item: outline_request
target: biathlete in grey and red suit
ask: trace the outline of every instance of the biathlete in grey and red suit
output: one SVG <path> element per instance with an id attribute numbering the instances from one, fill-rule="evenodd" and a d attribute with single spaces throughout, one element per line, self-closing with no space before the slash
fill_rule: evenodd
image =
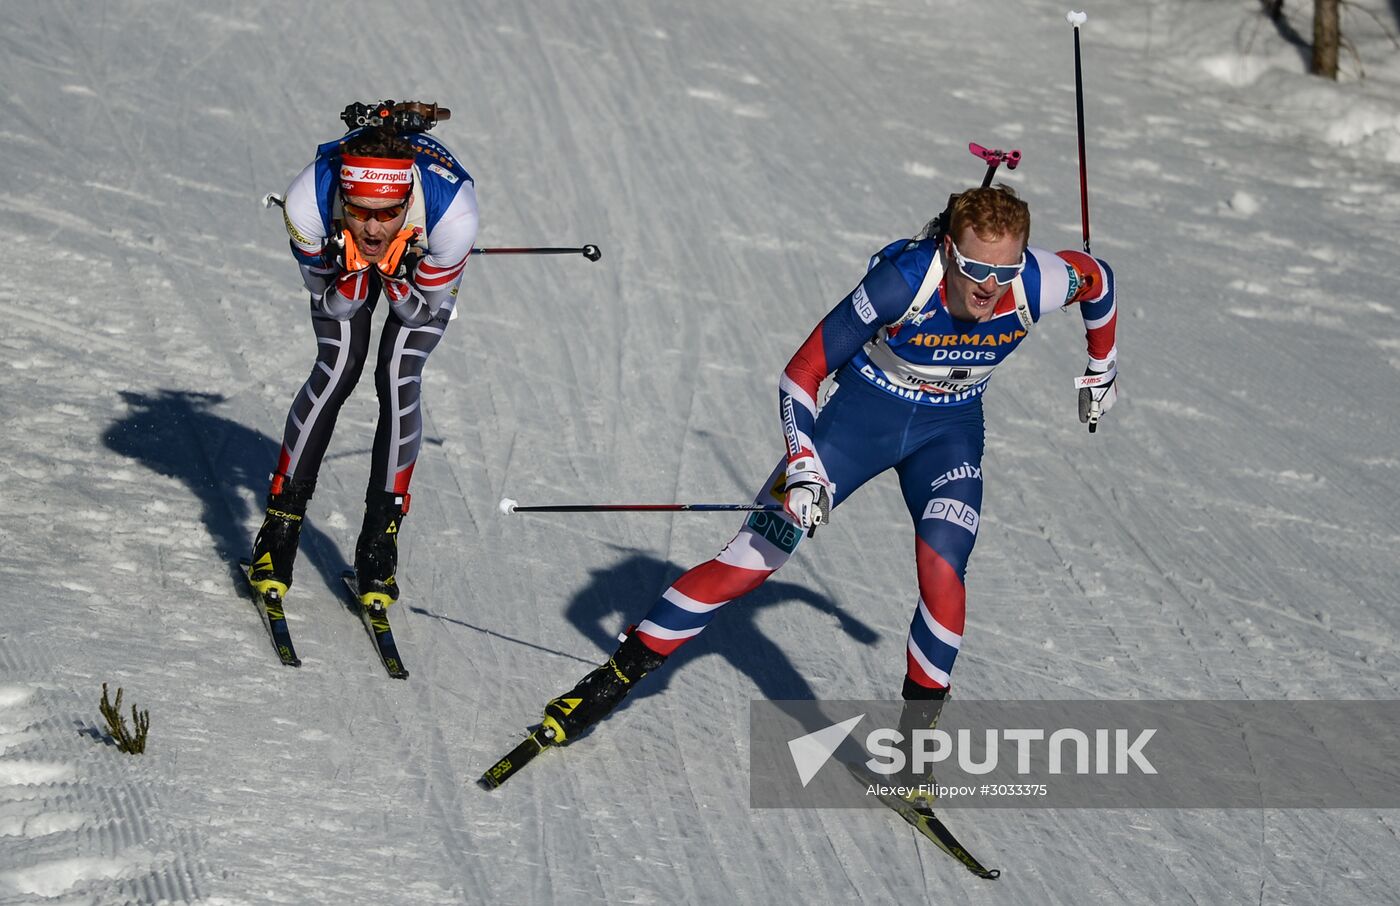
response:
<path id="1" fill-rule="evenodd" d="M 362 597 L 370 593 L 378 605 L 396 599 L 397 530 L 408 509 L 409 488 L 422 440 L 421 385 L 425 362 L 444 335 L 479 226 L 474 179 L 444 145 L 423 134 L 400 135 L 381 129 L 357 129 L 318 148 L 315 159 L 290 183 L 283 211 L 292 251 L 310 295 L 311 324 L 317 339 L 317 358 L 288 413 L 269 495 L 267 517 L 255 543 L 251 576 L 255 588 L 290 586 L 298 533 L 341 407 L 354 388 L 369 357 L 372 320 L 382 301 L 387 309 L 374 361 L 379 414 L 372 448 L 365 517 L 354 560 Z"/>

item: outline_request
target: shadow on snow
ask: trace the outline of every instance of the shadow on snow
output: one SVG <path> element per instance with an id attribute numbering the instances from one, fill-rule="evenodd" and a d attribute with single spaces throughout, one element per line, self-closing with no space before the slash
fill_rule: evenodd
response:
<path id="1" fill-rule="evenodd" d="M 803 604 L 834 617 L 840 629 L 853 640 L 869 647 L 878 637 L 875 630 L 828 598 L 798 584 L 771 579 L 755 591 L 726 605 L 704 632 L 671 655 L 664 666 L 651 675 L 619 706 L 618 711 L 666 690 L 672 678 L 698 658 L 716 655 L 725 659 L 732 668 L 750 678 L 763 698 L 773 699 L 813 699 L 816 694 L 784 650 L 775 645 L 756 624 L 759 612 L 792 602 Z M 467 622 L 412 606 L 413 612 L 586 665 L 579 669 L 569 666 L 542 671 L 541 708 L 548 698 L 563 693 L 594 667 L 604 663 L 617 646 L 617 634 L 643 619 L 649 607 L 684 569 L 674 564 L 652 556 L 632 552 L 612 565 L 591 570 L 589 580 L 564 607 L 563 616 L 599 650 L 593 660 L 513 637 Z"/>
<path id="2" fill-rule="evenodd" d="M 749 677 L 763 697 L 771 699 L 811 699 L 815 693 L 784 650 L 771 641 L 757 623 L 761 613 L 795 602 L 835 618 L 840 630 L 855 641 L 867 646 L 874 644 L 878 636 L 874 629 L 827 597 L 797 583 L 780 580 L 775 576 L 751 593 L 724 606 L 704 632 L 678 649 L 661 669 L 647 679 L 627 701 L 638 700 L 663 692 L 676 674 L 699 657 L 720 656 L 735 670 Z M 603 653 L 600 662 L 617 647 L 616 634 L 639 622 L 664 590 L 684 569 L 653 556 L 632 552 L 617 563 L 590 571 L 589 581 L 564 608 L 564 616 Z M 823 639 L 818 644 L 830 644 L 833 639 Z"/>
<path id="3" fill-rule="evenodd" d="M 226 564 L 231 581 L 241 582 L 236 561 L 249 555 L 261 512 L 249 508 L 244 489 L 260 502 L 266 494 L 269 474 L 275 466 L 280 441 L 215 413 L 213 409 L 227 399 L 219 394 L 163 389 L 150 394 L 128 391 L 119 393 L 131 411 L 104 431 L 103 442 L 113 451 L 137 461 L 156 473 L 180 480 L 201 503 L 201 517 L 215 543 L 216 553 Z M 340 599 L 341 572 L 350 567 L 333 541 L 308 519 L 303 529 L 300 562 L 311 564 Z"/>
<path id="4" fill-rule="evenodd" d="M 150 393 L 120 392 L 131 411 L 103 432 L 105 446 L 162 475 L 180 480 L 201 503 L 201 515 L 233 582 L 240 582 L 236 560 L 248 556 L 260 514 L 248 505 L 247 497 L 261 501 L 281 441 L 213 412 L 227 398 L 219 394 L 163 389 Z M 703 635 L 681 647 L 628 701 L 664 692 L 672 676 L 698 658 L 714 653 L 752 680 L 763 697 L 774 699 L 810 699 L 815 693 L 787 655 L 756 624 L 760 612 L 794 601 L 833 617 L 846 636 L 863 645 L 872 645 L 878 636 L 873 629 L 830 599 L 801 585 L 774 578 L 746 597 L 727 605 Z M 640 620 L 654 600 L 683 569 L 662 559 L 633 552 L 612 565 L 592 570 L 588 581 L 565 606 L 563 614 L 600 652 L 595 663 L 414 606 L 411 611 L 587 664 L 602 663 L 616 646 L 615 633 Z M 350 567 L 334 542 L 308 519 L 302 533 L 301 556 L 340 598 L 341 573 Z M 586 669 L 562 675 L 547 694 L 563 693 Z"/>

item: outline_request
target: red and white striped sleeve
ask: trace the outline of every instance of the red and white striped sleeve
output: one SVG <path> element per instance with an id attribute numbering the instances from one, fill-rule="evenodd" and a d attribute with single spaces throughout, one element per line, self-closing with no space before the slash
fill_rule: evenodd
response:
<path id="1" fill-rule="evenodd" d="M 420 326 L 435 318 L 442 319 L 449 317 L 455 305 L 456 291 L 477 235 L 479 217 L 474 184 L 463 184 L 442 215 L 428 232 L 426 244 L 427 253 L 415 269 L 411 283 L 401 285 L 388 292 L 390 303 L 396 315 L 409 326 Z"/>

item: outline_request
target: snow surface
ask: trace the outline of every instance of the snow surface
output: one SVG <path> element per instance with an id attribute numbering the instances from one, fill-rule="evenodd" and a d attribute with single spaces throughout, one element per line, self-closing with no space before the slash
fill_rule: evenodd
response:
<path id="1" fill-rule="evenodd" d="M 1046 0 L 735 2 L 212 4 L 187 0 L 0 2 L 0 199 L 8 250 L 0 290 L 0 572 L 8 589 L 0 640 L 0 903 L 416 903 L 1372 903 L 1396 900 L 1396 816 L 1368 811 L 958 811 L 954 829 L 1003 878 L 980 882 L 884 811 L 751 811 L 748 806 L 748 701 L 757 697 L 894 697 L 914 594 L 908 522 L 893 480 L 863 490 L 767 588 L 732 608 L 596 733 L 488 794 L 471 783 L 682 569 L 716 552 L 738 520 L 716 515 L 500 515 L 497 503 L 746 499 L 779 451 L 775 380 L 788 355 L 885 242 L 911 233 L 981 171 L 966 142 L 1024 150 L 1013 182 L 1032 203 L 1038 245 L 1080 245 L 1071 48 L 1065 7 Z M 1094 4 L 1084 31 L 1093 245 L 1120 277 L 1122 400 L 1093 438 L 1076 422 L 1072 383 L 1085 358 L 1077 317 L 1054 319 L 999 373 L 989 397 L 988 488 L 957 685 L 970 698 L 1394 698 L 1398 688 L 1400 306 L 1394 294 L 1400 214 L 1400 70 L 1393 1 L 1343 19 L 1357 50 L 1336 85 L 1304 75 L 1305 3 L 1290 1 L 1283 31 L 1251 0 L 1155 0 Z M 322 475 L 288 611 L 305 667 L 281 668 L 230 564 L 248 549 L 285 412 L 314 354 L 304 299 L 278 217 L 257 207 L 334 134 L 345 102 L 386 96 L 433 99 L 455 110 L 439 132 L 479 180 L 484 245 L 599 243 L 603 259 L 489 258 L 469 267 L 459 317 L 427 369 L 427 438 L 402 543 L 405 596 L 395 621 L 411 680 L 387 680 L 335 577 L 355 542 L 374 409 L 370 381 L 347 407 Z M 148 753 L 129 758 L 103 742 L 97 705 L 105 681 L 152 715 Z"/>

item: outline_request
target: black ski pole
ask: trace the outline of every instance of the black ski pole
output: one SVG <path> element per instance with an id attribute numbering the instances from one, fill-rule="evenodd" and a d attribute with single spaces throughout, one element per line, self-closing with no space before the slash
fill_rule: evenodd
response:
<path id="1" fill-rule="evenodd" d="M 1084 106 L 1080 38 L 1080 26 L 1087 21 L 1087 14 L 1079 11 L 1070 11 L 1067 15 L 1068 22 L 1072 25 L 1074 33 L 1075 79 L 1077 121 L 1083 243 L 1083 249 L 1086 254 L 1090 254 L 1090 235 L 1087 190 L 1087 174 L 1085 152 Z"/>
<path id="2" fill-rule="evenodd" d="M 581 255 L 591 261 L 598 261 L 601 257 L 601 251 L 596 244 L 587 244 L 581 247 L 495 247 L 491 248 L 473 247 L 470 253 L 476 255 L 499 254 L 528 255 Z M 285 198 L 275 193 L 267 193 L 262 200 L 265 208 L 276 206 L 285 209 Z"/>
<path id="3" fill-rule="evenodd" d="M 739 504 L 729 503 L 710 504 L 702 503 L 660 504 L 596 504 L 521 506 L 512 498 L 503 498 L 499 504 L 500 513 L 505 514 L 532 512 L 718 512 L 743 511 L 778 512 L 783 510 L 782 504 L 743 503 Z"/>
<path id="4" fill-rule="evenodd" d="M 591 261 L 598 261 L 602 255 L 598 245 L 588 244 L 581 247 L 508 247 L 486 248 L 473 247 L 472 253 L 477 255 L 498 254 L 541 255 L 554 255 L 579 254 Z"/>

